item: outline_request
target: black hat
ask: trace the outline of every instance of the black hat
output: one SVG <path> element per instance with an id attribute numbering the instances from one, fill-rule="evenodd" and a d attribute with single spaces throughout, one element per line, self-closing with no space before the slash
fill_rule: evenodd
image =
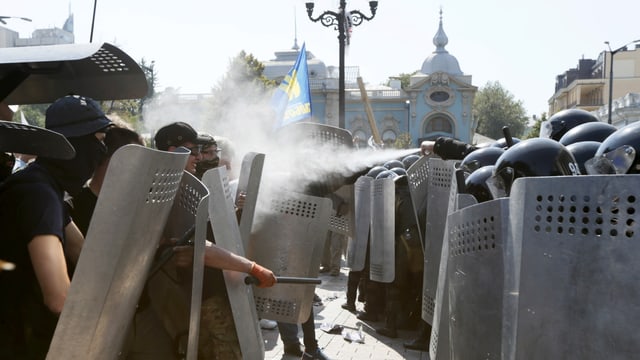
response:
<path id="1" fill-rule="evenodd" d="M 60 98 L 48 107 L 46 111 L 45 126 L 48 129 L 59 133 L 66 137 L 78 137 L 94 133 L 104 129 L 113 123 L 107 118 L 97 102 L 91 98 L 75 95 L 68 95 Z"/>
<path id="2" fill-rule="evenodd" d="M 166 151 L 171 146 L 180 146 L 187 142 L 190 142 L 196 144 L 201 144 L 205 143 L 207 139 L 199 136 L 197 132 L 188 124 L 184 122 L 174 122 L 159 129 L 154 137 L 155 147 L 160 150 Z"/>

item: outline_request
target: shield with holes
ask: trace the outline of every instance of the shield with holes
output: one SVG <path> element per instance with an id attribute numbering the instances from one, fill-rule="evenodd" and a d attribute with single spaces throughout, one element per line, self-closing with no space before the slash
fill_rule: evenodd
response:
<path id="1" fill-rule="evenodd" d="M 244 284 L 245 273 L 224 270 L 223 273 L 234 320 L 235 328 L 239 340 L 243 358 L 250 359 L 264 359 L 264 348 L 261 331 L 258 325 L 258 317 L 252 287 Z M 217 245 L 238 255 L 244 256 L 245 252 L 238 225 L 232 195 L 230 191 L 226 168 L 220 167 L 209 170 L 204 174 L 203 180 L 212 194 L 209 206 L 209 215 Z"/>
<path id="2" fill-rule="evenodd" d="M 75 155 L 75 150 L 73 147 L 63 135 L 40 127 L 7 121 L 0 121 L 0 151 L 13 152 L 24 154 L 39 155 L 45 155 L 50 158 L 59 159 L 72 159 Z"/>
<path id="3" fill-rule="evenodd" d="M 371 224 L 371 187 L 373 182 L 373 178 L 366 176 L 361 176 L 356 181 L 354 185 L 354 209 L 353 213 L 354 223 L 354 234 L 348 244 L 347 257 L 347 264 L 352 271 L 362 271 L 365 265 L 365 261 L 368 249 L 370 224 Z"/>
<path id="4" fill-rule="evenodd" d="M 95 209 L 87 235 L 74 275 L 48 354 L 47 359 L 114 359 L 122 349 L 126 333 L 147 278 L 159 240 L 180 186 L 183 170 L 188 158 L 188 153 L 172 153 L 155 150 L 135 145 L 126 145 L 113 154 Z"/>
<path id="5" fill-rule="evenodd" d="M 313 278 L 318 276 L 320 263 L 328 229 L 329 216 L 332 210 L 332 203 L 330 199 L 289 192 L 261 193 L 255 221 L 247 251 L 248 257 L 270 269 L 278 276 Z M 277 284 L 270 288 L 254 288 L 255 303 L 260 317 L 290 323 L 301 323 L 306 321 L 311 311 L 315 285 Z"/>
<path id="6" fill-rule="evenodd" d="M 370 279 L 378 282 L 389 283 L 393 281 L 395 277 L 395 184 L 393 179 L 387 178 L 373 180 L 371 188 L 371 226 L 370 249 Z"/>
<path id="7" fill-rule="evenodd" d="M 435 298 L 438 285 L 438 279 L 440 268 L 440 264 L 446 219 L 450 198 L 451 186 L 454 170 L 455 161 L 447 160 L 447 161 L 431 157 L 428 161 L 427 192 L 428 196 L 426 204 L 427 210 L 425 237 L 425 254 L 423 284 L 422 319 L 428 323 L 433 325 L 433 321 Z"/>
<path id="8" fill-rule="evenodd" d="M 428 181 L 428 157 L 423 156 L 414 163 L 407 171 L 407 175 L 412 204 L 413 204 L 414 215 L 418 225 L 419 235 L 424 249 L 424 235 L 426 220 L 426 210 Z"/>
<path id="9" fill-rule="evenodd" d="M 206 238 L 207 205 L 209 192 L 205 186 L 192 174 L 185 172 L 181 181 L 179 190 L 164 231 L 161 247 L 151 272 L 147 288 L 150 298 L 151 306 L 159 316 L 165 328 L 178 347 L 178 351 L 186 351 L 187 355 L 197 353 L 198 326 L 193 328 L 193 324 L 199 324 L 204 262 L 204 245 Z M 179 245 L 194 245 L 194 259 L 193 266 L 189 268 L 179 268 L 170 260 L 173 253 L 172 247 L 167 242 L 171 239 L 176 239 Z"/>
<path id="10" fill-rule="evenodd" d="M 287 143 L 296 142 L 300 142 L 324 146 L 328 146 L 336 148 L 342 147 L 353 148 L 353 139 L 351 134 L 348 130 L 333 126 L 322 124 L 306 122 L 296 122 L 278 129 L 277 136 L 287 141 Z"/>
<path id="11" fill-rule="evenodd" d="M 504 264 L 503 259 L 505 255 L 503 243 L 508 237 L 509 199 L 503 198 L 467 207 L 451 213 L 447 219 L 448 245 L 448 286 L 450 350 L 452 359 L 469 359 L 478 358 L 497 359 L 501 358 L 501 339 L 503 302 Z"/>
<path id="12" fill-rule="evenodd" d="M 503 341 L 503 353 L 507 359 L 539 358 L 552 359 L 570 358 L 579 359 L 622 359 L 635 358 L 640 351 L 640 338 L 636 329 L 639 321 L 640 285 L 637 275 L 640 271 L 637 255 L 640 251 L 638 213 L 639 196 L 638 187 L 639 175 L 533 177 L 517 179 L 511 191 L 509 209 L 512 236 L 506 244 L 508 257 L 505 263 L 505 303 Z"/>
<path id="13" fill-rule="evenodd" d="M 433 314 L 433 322 L 429 350 L 431 359 L 450 359 L 450 326 L 449 287 L 449 240 L 448 242 L 449 231 L 444 231 L 437 281 L 437 287 L 434 301 L 431 310 Z M 460 209 L 477 204 L 476 198 L 469 194 L 459 194 L 458 191 L 457 177 L 452 175 L 447 211 L 448 215 Z M 424 320 L 425 306 L 428 305 L 423 297 L 423 310 L 422 314 Z M 445 229 L 449 228 L 445 221 Z"/>
<path id="14" fill-rule="evenodd" d="M 236 193 L 234 196 L 236 200 L 240 194 L 245 194 L 245 200 L 242 209 L 242 214 L 239 225 L 241 238 L 243 242 L 243 247 L 245 250 L 248 245 L 249 238 L 254 218 L 263 166 L 264 166 L 265 155 L 260 153 L 250 152 L 243 157 Z"/>

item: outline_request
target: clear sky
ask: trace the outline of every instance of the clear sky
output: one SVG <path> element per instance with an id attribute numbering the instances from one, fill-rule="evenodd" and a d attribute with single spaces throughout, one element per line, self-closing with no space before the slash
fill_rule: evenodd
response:
<path id="1" fill-rule="evenodd" d="M 472 76 L 473 85 L 481 87 L 489 81 L 499 81 L 517 100 L 521 100 L 529 116 L 548 111 L 547 101 L 553 94 L 556 75 L 576 66 L 581 57 L 595 59 L 606 47 L 603 41 L 609 41 L 614 49 L 640 37 L 637 19 L 640 9 L 640 1 L 624 0 L 595 1 L 561 0 L 516 1 L 496 0 L 443 0 L 436 2 L 421 0 L 379 0 L 378 12 L 374 20 L 353 29 L 352 44 L 347 51 L 346 66 L 360 66 L 360 74 L 366 83 L 377 84 L 385 82 L 387 77 L 419 70 L 425 58 L 435 50 L 432 40 L 438 28 L 439 12 L 442 7 L 444 29 L 449 39 L 446 49 L 457 58 L 463 72 Z M 155 61 L 160 88 L 170 87 L 179 88 L 182 93 L 209 92 L 225 73 L 230 59 L 243 50 L 263 61 L 275 59 L 274 51 L 292 48 L 296 33 L 299 45 L 306 41 L 307 49 L 328 65 L 339 65 L 337 32 L 307 19 L 304 0 L 242 0 L 218 1 L 186 0 L 174 1 L 112 0 L 97 0 L 93 41 L 116 44 L 136 60 Z M 94 0 L 0 0 L 0 15 L 32 18 L 32 23 L 11 19 L 6 26 L 27 37 L 37 28 L 62 27 L 70 11 L 74 14 L 76 43 L 89 43 Z M 337 10 L 339 0 L 317 0 L 314 16 L 325 10 Z M 369 15 L 368 2 L 364 0 L 347 1 L 347 10 L 358 9 Z"/>

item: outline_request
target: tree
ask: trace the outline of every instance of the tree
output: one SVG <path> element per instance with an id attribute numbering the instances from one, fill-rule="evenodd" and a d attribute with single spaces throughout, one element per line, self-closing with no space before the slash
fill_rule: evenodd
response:
<path id="1" fill-rule="evenodd" d="M 401 84 L 401 88 L 404 89 L 408 88 L 410 84 L 410 77 L 415 74 L 419 72 L 417 71 L 412 72 L 414 73 L 402 73 L 396 76 L 390 77 L 385 85 L 389 86 L 392 79 L 393 80 L 400 80 Z"/>
<path id="2" fill-rule="evenodd" d="M 542 114 L 540 118 L 536 119 L 534 123 L 527 133 L 524 137 L 524 139 L 540 137 L 539 136 L 541 124 L 542 122 L 547 120 L 547 116 L 546 112 L 542 113 Z"/>
<path id="3" fill-rule="evenodd" d="M 513 96 L 498 82 L 488 82 L 484 87 L 480 89 L 476 95 L 473 106 L 475 115 L 478 120 L 478 127 L 476 132 L 489 137 L 496 139 L 504 136 L 502 130 L 503 126 L 508 126 L 512 136 L 519 137 L 523 135 L 526 125 L 527 119 L 522 101 L 516 101 Z"/>
<path id="4" fill-rule="evenodd" d="M 412 143 L 411 137 L 409 133 L 401 133 L 396 139 L 394 143 L 393 143 L 391 147 L 397 149 L 407 149 L 411 147 Z"/>
<path id="5" fill-rule="evenodd" d="M 224 76 L 212 90 L 211 110 L 208 112 L 216 118 L 208 119 L 214 123 L 233 121 L 239 109 L 246 109 L 249 103 L 263 103 L 268 100 L 270 92 L 277 84 L 276 82 L 267 78 L 263 75 L 264 65 L 251 54 L 247 54 L 243 49 L 237 56 L 230 60 L 229 66 L 227 72 Z"/>

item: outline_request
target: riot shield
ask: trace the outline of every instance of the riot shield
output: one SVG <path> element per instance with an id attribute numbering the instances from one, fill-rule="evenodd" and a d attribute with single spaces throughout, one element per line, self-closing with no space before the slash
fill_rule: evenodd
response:
<path id="1" fill-rule="evenodd" d="M 425 257 L 423 283 L 422 319 L 433 326 L 434 307 L 440 269 L 440 261 L 442 254 L 442 249 L 447 212 L 450 196 L 451 184 L 453 176 L 455 162 L 451 160 L 446 161 L 436 158 L 428 158 L 427 193 L 427 212 L 425 236 Z"/>
<path id="2" fill-rule="evenodd" d="M 260 194 L 264 201 L 258 201 L 257 221 L 253 228 L 247 252 L 248 257 L 272 270 L 277 276 L 308 277 L 317 277 L 328 228 L 329 215 L 332 210 L 332 203 L 330 199 L 283 191 L 270 194 Z M 307 320 L 311 310 L 315 285 L 280 284 L 270 288 L 255 288 L 254 293 L 256 304 L 260 317 L 290 323 L 301 323 Z"/>
<path id="3" fill-rule="evenodd" d="M 329 227 L 330 231 L 350 237 L 353 237 L 354 227 L 354 204 L 353 185 L 344 185 L 337 190 L 336 189 L 336 194 L 341 197 L 348 206 L 348 212 L 339 216 L 332 212 L 329 221 Z"/>
<path id="4" fill-rule="evenodd" d="M 411 199 L 415 216 L 421 242 L 424 250 L 424 230 L 423 226 L 426 222 L 426 208 L 428 184 L 428 157 L 423 156 L 407 169 L 407 175 Z"/>
<path id="5" fill-rule="evenodd" d="M 243 249 L 247 248 L 252 225 L 254 218 L 263 166 L 264 166 L 265 155 L 260 153 L 250 152 L 244 156 L 241 167 L 236 195 L 236 199 L 240 193 L 246 194 L 245 202 L 242 210 L 242 214 L 239 225 L 240 234 L 243 244 Z"/>
<path id="6" fill-rule="evenodd" d="M 289 143 L 297 141 L 306 141 L 311 140 L 324 146 L 328 145 L 334 147 L 344 147 L 353 148 L 353 139 L 351 134 L 348 130 L 328 125 L 306 122 L 297 122 L 295 123 L 289 124 L 279 129 L 277 133 L 278 137 L 285 140 Z"/>
<path id="7" fill-rule="evenodd" d="M 431 305 L 425 301 L 428 299 L 424 295 L 425 286 L 423 281 L 423 308 L 422 317 L 426 322 L 425 315 L 427 309 L 432 311 L 432 329 L 429 348 L 430 358 L 435 360 L 450 359 L 450 322 L 448 269 L 449 249 L 448 232 L 443 230 L 443 237 L 441 245 L 441 251 L 436 284 L 437 287 L 434 300 Z M 474 197 L 468 194 L 459 194 L 457 180 L 455 176 L 450 176 L 449 194 L 446 213 L 449 214 L 457 210 L 477 203 Z M 451 173 L 454 173 L 455 167 L 454 163 L 450 161 L 451 169 Z M 447 224 L 445 220 L 444 230 L 448 228 Z M 449 219 L 446 215 L 445 219 Z M 432 306 L 428 309 L 427 306 Z"/>
<path id="8" fill-rule="evenodd" d="M 241 348 L 243 359 L 264 359 L 264 347 L 261 330 L 258 325 L 259 320 L 254 299 L 253 288 L 244 284 L 244 279 L 247 275 L 239 272 L 223 270 L 223 274 L 234 320 L 235 328 Z M 207 171 L 202 178 L 211 193 L 211 200 L 209 204 L 209 215 L 216 241 L 216 245 L 241 256 L 245 255 L 244 247 L 242 241 L 234 208 L 233 198 L 229 188 L 226 168 L 218 167 Z"/>
<path id="9" fill-rule="evenodd" d="M 0 151 L 13 152 L 47 157 L 57 159 L 72 159 L 75 155 L 75 150 L 64 136 L 56 132 L 40 127 L 7 121 L 0 121 Z"/>
<path id="10" fill-rule="evenodd" d="M 636 328 L 640 320 L 640 284 L 638 277 L 640 265 L 636 255 L 640 253 L 638 209 L 640 175 L 604 175 L 597 176 L 537 177 L 517 179 L 511 191 L 509 208 L 511 237 L 507 243 L 507 260 L 505 264 L 505 306 L 503 334 L 503 353 L 505 359 L 635 359 L 640 351 L 640 336 Z"/>
<path id="11" fill-rule="evenodd" d="M 129 323 L 132 319 L 165 224 L 179 188 L 188 153 L 172 153 L 154 150 L 136 145 L 126 145 L 113 154 L 95 209 L 87 235 L 74 275 L 48 354 L 47 359 L 115 359 L 121 350 Z"/>
<path id="12" fill-rule="evenodd" d="M 503 241 L 508 237 L 508 199 L 503 198 L 467 207 L 451 213 L 447 221 L 448 243 L 448 284 L 450 351 L 451 359 L 501 359 L 502 301 L 503 294 L 504 266 L 503 258 L 504 252 Z"/>
<path id="13" fill-rule="evenodd" d="M 369 233 L 371 221 L 371 190 L 373 178 L 365 176 L 361 176 L 356 181 L 354 185 L 354 234 L 348 244 L 347 257 L 347 264 L 352 271 L 361 271 L 364 269 L 367 252 L 367 247 L 369 240 Z"/>
<path id="14" fill-rule="evenodd" d="M 158 315 L 169 335 L 178 346 L 178 351 L 186 351 L 188 359 L 197 353 L 197 344 L 199 325 L 204 263 L 204 245 L 206 238 L 207 205 L 209 192 L 204 185 L 196 177 L 191 174 L 184 172 L 180 187 L 164 230 L 163 235 L 165 241 L 169 239 L 182 239 L 186 242 L 178 245 L 194 244 L 194 261 L 192 269 L 192 275 L 190 279 L 184 277 L 185 269 L 178 269 L 173 262 L 167 260 L 172 251 L 170 247 L 164 248 L 153 267 L 160 267 L 161 271 L 151 274 L 147 286 L 152 308 Z M 195 229 L 195 236 L 191 244 L 189 235 L 185 236 Z M 198 325 L 195 329 L 191 326 L 196 319 Z M 188 335 L 185 345 L 183 336 Z M 197 298 L 192 297 L 194 293 L 198 294 Z"/>
<path id="15" fill-rule="evenodd" d="M 395 184 L 393 180 L 388 178 L 374 180 L 371 189 L 371 228 L 370 251 L 370 279 L 378 282 L 387 283 L 391 283 L 395 277 Z"/>

